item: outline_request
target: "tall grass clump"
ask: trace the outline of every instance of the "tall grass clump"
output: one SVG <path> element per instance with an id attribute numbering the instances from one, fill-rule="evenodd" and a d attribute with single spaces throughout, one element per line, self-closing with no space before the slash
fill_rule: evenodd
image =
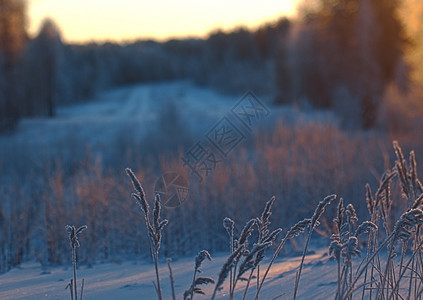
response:
<path id="1" fill-rule="evenodd" d="M 353 256 L 360 256 L 361 254 L 358 248 L 358 240 L 359 236 L 373 232 L 377 230 L 377 225 L 370 221 L 365 221 L 357 227 L 356 226 L 358 219 L 356 212 L 352 204 L 348 204 L 345 208 L 343 198 L 340 198 L 338 205 L 334 222 L 335 233 L 331 237 L 332 241 L 329 248 L 329 254 L 337 261 L 337 288 L 335 296 L 335 299 L 344 299 L 345 291 L 352 285 L 353 271 Z"/>
<path id="2" fill-rule="evenodd" d="M 77 271 L 76 273 L 77 265 L 77 249 L 80 245 L 78 238 L 78 235 L 82 232 L 87 229 L 86 225 L 81 226 L 77 229 L 73 224 L 72 226 L 68 225 L 66 225 L 66 230 L 69 235 L 70 244 L 72 249 L 72 254 L 73 274 L 73 278 L 68 285 L 70 289 L 71 297 L 72 300 L 78 300 L 77 287 Z M 81 289 L 80 300 L 82 300 L 83 294 L 84 283 L 84 279 L 83 278 Z"/>
<path id="3" fill-rule="evenodd" d="M 159 273 L 158 260 L 159 250 L 161 245 L 162 231 L 164 227 L 168 224 L 168 219 L 160 220 L 161 205 L 160 200 L 160 196 L 156 194 L 153 212 L 151 217 L 150 212 L 150 207 L 146 199 L 144 191 L 139 181 L 131 169 L 127 168 L 126 171 L 127 175 L 131 178 L 132 183 L 135 190 L 131 195 L 135 199 L 144 215 L 144 219 L 150 241 L 150 248 L 151 254 L 155 267 L 156 280 L 155 285 L 156 292 L 159 300 L 163 299 Z"/>
<path id="4" fill-rule="evenodd" d="M 275 197 L 266 202 L 264 209 L 260 217 L 250 219 L 245 225 L 241 231 L 237 239 L 234 238 L 234 221 L 227 217 L 223 220 L 223 225 L 229 236 L 230 241 L 229 246 L 230 254 L 223 265 L 220 272 L 213 292 L 212 299 L 215 299 L 218 291 L 222 289 L 225 282 L 229 276 L 229 288 L 228 299 L 233 299 L 237 285 L 241 280 L 246 282 L 243 292 L 242 299 L 246 299 L 247 293 L 255 271 L 256 275 L 256 288 L 255 299 L 259 299 L 260 292 L 272 265 L 288 240 L 292 239 L 310 228 L 304 248 L 302 257 L 296 277 L 294 288 L 294 300 L 299 286 L 301 273 L 311 236 L 315 228 L 320 224 L 319 220 L 325 211 L 326 207 L 336 199 L 336 195 L 329 195 L 319 202 L 311 218 L 302 220 L 298 222 L 287 231 L 284 237 L 279 243 L 263 275 L 260 274 L 260 264 L 264 258 L 266 251 L 275 241 L 283 229 L 279 228 L 269 231 L 271 211 Z M 249 240 L 255 228 L 257 228 L 257 241 L 250 247 Z"/>
<path id="5" fill-rule="evenodd" d="M 366 198 L 370 219 L 356 229 L 355 237 L 362 233 L 369 233 L 367 241 L 367 254 L 356 270 L 354 276 L 350 272 L 346 281 L 344 272 L 338 273 L 337 299 L 354 299 L 354 292 L 361 289 L 361 297 L 371 299 L 421 299 L 423 292 L 423 284 L 422 255 L 423 237 L 421 227 L 423 223 L 423 186 L 417 175 L 417 167 L 414 150 L 410 152 L 409 161 L 406 160 L 402 150 L 398 143 L 393 142 L 396 158 L 395 165 L 382 176 L 377 192 L 373 196 L 370 185 L 366 185 Z M 340 220 L 342 208 L 339 207 L 336 220 L 341 229 L 337 232 L 329 250 L 339 262 L 339 253 L 349 248 L 344 245 L 345 240 L 343 236 L 351 234 L 351 230 L 347 230 Z M 398 207 L 400 202 L 405 202 L 406 209 L 393 224 L 394 207 Z M 398 183 L 401 192 L 399 201 L 395 201 L 391 190 L 395 178 Z M 383 241 L 379 241 L 380 237 L 384 237 Z M 379 231 L 382 226 L 383 232 Z M 348 258 L 343 261 L 349 262 Z"/>
<path id="6" fill-rule="evenodd" d="M 202 264 L 202 263 L 206 258 L 210 261 L 212 260 L 211 256 L 207 250 L 203 250 L 198 253 L 198 254 L 195 259 L 195 265 L 193 279 L 190 287 L 184 292 L 183 299 L 186 300 L 193 300 L 194 296 L 194 294 L 205 294 L 203 290 L 199 287 L 199 285 L 203 285 L 212 284 L 215 282 L 213 278 L 207 277 L 197 277 L 197 273 L 198 274 L 202 272 L 200 268 Z"/>
<path id="7" fill-rule="evenodd" d="M 61 237 L 67 215 L 73 215 L 78 220 L 83 220 L 90 229 L 83 247 L 78 250 L 78 263 L 92 265 L 96 260 L 109 261 L 116 257 L 133 260 L 141 254 L 150 254 L 150 237 L 133 224 L 145 223 L 137 214 L 127 214 L 132 208 L 132 201 L 115 201 L 127 197 L 128 192 L 121 179 L 122 166 L 132 164 L 145 189 L 146 195 L 153 195 L 154 182 L 159 175 L 169 171 L 175 171 L 189 179 L 189 170 L 180 163 L 180 154 L 165 156 L 160 147 L 148 159 L 145 154 L 149 147 L 141 143 L 136 130 L 124 129 L 114 138 L 110 136 L 111 147 L 88 145 L 71 133 L 47 144 L 16 140 L 4 140 L 0 149 L 1 186 L 0 193 L 1 210 L 0 217 L 0 273 L 29 260 L 36 260 L 43 264 L 62 264 L 68 250 L 68 245 Z M 381 170 L 384 166 L 379 153 L 388 153 L 389 141 L 382 135 L 374 133 L 352 133 L 343 131 L 333 124 L 322 123 L 318 120 L 294 123 L 281 121 L 272 128 L 258 129 L 250 143 L 240 144 L 235 155 L 229 155 L 224 162 L 218 164 L 213 175 L 207 176 L 207 185 L 190 185 L 190 194 L 199 196 L 179 207 L 165 212 L 167 219 L 178 218 L 181 222 L 172 222 L 163 233 L 160 252 L 167 257 L 174 255 L 196 255 L 198 250 L 225 251 L 228 245 L 224 229 L 218 230 L 207 224 L 217 224 L 235 211 L 234 221 L 239 224 L 256 213 L 258 196 L 269 197 L 269 191 L 276 193 L 277 199 L 272 210 L 272 217 L 279 227 L 288 228 L 313 212 L 315 207 L 313 200 L 335 192 L 353 203 L 361 220 L 365 220 L 368 214 L 365 205 L 358 205 L 364 184 L 375 180 L 371 170 Z M 422 148 L 417 139 L 406 139 L 402 136 L 402 144 L 408 147 L 413 143 L 417 155 Z M 154 201 L 149 201 L 152 210 Z M 194 229 L 190 224 L 199 224 Z M 260 267 L 261 276 L 265 269 Z M 192 182 L 198 181 L 195 175 Z"/>
<path id="8" fill-rule="evenodd" d="M 284 237 L 280 242 L 272 256 L 271 260 L 267 267 L 265 272 L 261 280 L 258 278 L 259 283 L 257 287 L 256 296 L 255 294 L 255 299 L 258 299 L 261 289 L 274 262 L 282 250 L 288 240 L 292 239 L 305 232 L 305 230 L 309 227 L 311 223 L 311 219 L 306 218 L 298 222 L 289 229 L 286 233 Z"/>
<path id="9" fill-rule="evenodd" d="M 296 299 L 298 289 L 302 270 L 309 243 L 313 232 L 316 227 L 320 224 L 319 221 L 320 218 L 323 214 L 327 206 L 331 204 L 336 198 L 336 195 L 331 195 L 326 197 L 321 201 L 318 204 L 311 219 L 310 228 L 306 243 L 303 250 L 303 253 L 299 269 L 296 277 L 294 289 L 294 294 L 293 298 Z"/>
<path id="10" fill-rule="evenodd" d="M 275 198 L 273 196 L 265 205 L 264 209 L 260 217 L 250 219 L 245 225 L 241 231 L 237 239 L 234 239 L 234 221 L 227 217 L 223 220 L 223 225 L 229 236 L 230 244 L 229 242 L 230 253 L 219 273 L 217 282 L 214 289 L 212 299 L 216 297 L 217 291 L 221 290 L 225 280 L 229 277 L 229 299 L 234 299 L 235 290 L 238 282 L 242 281 L 246 281 L 246 285 L 244 289 L 243 298 L 245 299 L 252 279 L 254 271 L 257 271 L 257 287 L 259 283 L 260 273 L 259 269 L 260 263 L 264 258 L 265 250 L 270 247 L 275 240 L 282 229 L 278 228 L 272 231 L 269 231 L 271 211 Z M 249 248 L 249 239 L 253 232 L 255 227 L 257 228 L 257 241 Z M 243 276 L 248 274 L 248 278 Z"/>

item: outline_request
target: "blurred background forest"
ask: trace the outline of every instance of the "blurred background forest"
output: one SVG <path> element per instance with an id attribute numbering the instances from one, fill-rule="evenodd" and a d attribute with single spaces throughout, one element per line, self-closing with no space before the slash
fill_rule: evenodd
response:
<path id="1" fill-rule="evenodd" d="M 240 27 L 227 32 L 218 30 L 211 32 L 206 39 L 182 39 L 159 42 L 152 40 L 142 40 L 125 44 L 112 43 L 66 44 L 61 40 L 61 31 L 51 19 L 44 20 L 37 36 L 29 39 L 26 29 L 26 12 L 25 1 L 1 0 L 0 5 L 0 79 L 1 130 L 11 130 L 22 116 L 55 116 L 55 106 L 88 99 L 100 91 L 116 86 L 147 82 L 180 79 L 190 79 L 199 85 L 208 86 L 219 91 L 237 95 L 251 89 L 257 94 L 270 96 L 276 104 L 294 104 L 334 110 L 348 126 L 370 128 L 380 125 L 391 128 L 402 127 L 421 110 L 420 90 L 423 77 L 423 68 L 420 61 L 423 56 L 422 18 L 423 6 L 418 0 L 373 1 L 369 0 L 315 1 L 306 1 L 300 5 L 298 16 L 290 19 L 282 17 L 252 30 Z"/>
<path id="2" fill-rule="evenodd" d="M 224 228 L 211 229 L 203 222 L 194 229 L 187 227 L 202 220 L 219 225 L 226 215 L 243 220 L 256 213 L 270 196 L 277 195 L 275 217 L 282 226 L 288 226 L 311 211 L 318 200 L 331 193 L 336 193 L 350 201 L 364 202 L 364 183 L 369 182 L 375 186 L 381 173 L 390 166 L 391 141 L 397 138 L 406 150 L 415 149 L 417 160 L 423 158 L 423 2 L 418 0 L 316 0 L 300 2 L 297 16 L 270 21 L 256 28 L 239 27 L 224 31 L 216 29 L 203 38 L 172 39 L 164 41 L 144 40 L 122 43 L 65 43 L 61 31 L 52 18 L 45 20 L 36 36 L 30 37 L 27 31 L 27 3 L 22 0 L 0 0 L 0 130 L 1 134 L 0 167 L 0 271 L 4 271 L 26 259 L 36 259 L 45 264 L 66 262 L 67 245 L 64 227 L 67 223 L 88 224 L 88 245 L 81 250 L 81 260 L 90 263 L 117 255 L 148 255 L 148 242 L 134 225 L 144 226 L 129 196 L 130 186 L 123 174 L 123 167 L 133 167 L 151 195 L 156 176 L 171 168 L 189 176 L 179 160 L 180 150 L 196 140 L 187 133 L 175 139 L 175 127 L 183 128 L 183 119 L 175 110 L 164 110 L 167 119 L 161 119 L 159 131 L 136 141 L 128 133 L 136 134 L 137 128 L 111 140 L 101 156 L 80 141 L 67 137 L 58 144 L 49 145 L 58 149 L 59 154 L 50 156 L 26 143 L 8 139 L 18 133 L 23 119 L 58 119 L 58 108 L 91 101 L 103 92 L 115 88 L 180 80 L 192 82 L 197 87 L 209 89 L 236 100 L 249 89 L 265 100 L 278 117 L 278 108 L 283 107 L 313 115 L 326 111 L 332 116 L 329 121 L 312 121 L 297 125 L 282 118 L 270 126 L 258 129 L 252 141 L 243 147 L 236 157 L 230 157 L 205 185 L 189 186 L 194 197 L 180 208 L 165 211 L 166 217 L 179 219 L 166 230 L 163 247 L 165 256 L 195 253 L 201 248 L 217 251 L 226 250 Z M 360 214 L 366 213 L 365 205 L 356 204 Z M 172 156 L 164 155 L 171 148 Z"/>

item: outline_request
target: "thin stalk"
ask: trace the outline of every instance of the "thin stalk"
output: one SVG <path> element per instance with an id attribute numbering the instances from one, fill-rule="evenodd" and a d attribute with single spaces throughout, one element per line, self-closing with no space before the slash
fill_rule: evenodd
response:
<path id="1" fill-rule="evenodd" d="M 73 279 L 71 279 L 70 281 L 70 285 L 69 288 L 70 286 L 71 300 L 74 300 L 73 291 L 74 293 L 73 283 Z"/>
<path id="2" fill-rule="evenodd" d="M 414 244 L 413 242 L 415 248 L 414 251 L 417 248 L 419 235 L 420 230 L 420 226 L 419 224 L 415 233 L 415 239 Z M 414 286 L 414 297 L 416 297 L 417 293 L 417 283 L 419 280 L 417 279 L 419 279 L 417 275 L 415 275 Z M 415 264 L 415 269 L 413 266 L 413 270 L 417 270 L 415 271 L 418 272 L 418 263 L 415 257 L 414 259 L 412 259 L 416 262 L 412 264 Z M 421 283 L 421 280 L 420 281 Z"/>
<path id="3" fill-rule="evenodd" d="M 154 260 L 156 276 L 157 285 L 157 289 L 158 299 L 161 300 L 162 300 L 162 294 L 161 290 L 159 274 L 158 263 L 158 255 L 157 251 L 155 251 L 154 256 Z"/>
<path id="4" fill-rule="evenodd" d="M 211 298 L 211 300 L 214 300 L 216 296 L 217 289 L 215 287 L 213 294 Z"/>
<path id="5" fill-rule="evenodd" d="M 233 268 L 233 282 L 232 291 L 230 291 L 229 299 L 232 300 L 233 300 L 233 299 L 235 288 L 237 281 L 235 277 L 236 277 L 236 270 L 238 262 L 239 261 L 236 261 Z"/>
<path id="6" fill-rule="evenodd" d="M 395 268 L 394 263 L 391 259 L 390 264 L 390 268 L 389 275 L 387 283 L 387 288 L 386 293 L 387 291 L 386 298 L 386 299 L 389 298 L 389 291 L 388 284 L 390 288 L 393 289 L 393 285 L 395 281 L 396 283 L 395 274 Z"/>
<path id="7" fill-rule="evenodd" d="M 233 278 L 233 271 L 231 268 L 230 272 L 229 281 L 230 281 L 229 292 L 231 295 L 233 288 L 233 283 L 234 285 Z M 230 252 L 231 256 L 233 254 L 233 250 L 234 240 L 233 229 L 230 235 Z"/>
<path id="8" fill-rule="evenodd" d="M 80 300 L 84 299 L 83 298 L 84 283 L 84 282 L 85 281 L 83 277 L 82 282 L 81 289 Z"/>
<path id="9" fill-rule="evenodd" d="M 366 255 L 366 259 L 367 261 L 370 255 L 370 254 L 371 239 L 372 241 L 371 234 L 373 234 L 373 232 L 372 231 L 370 234 L 369 232 L 368 239 Z M 361 299 L 364 299 L 365 292 L 366 288 L 364 284 L 363 288 L 362 295 Z M 367 268 L 364 277 L 364 282 L 368 281 L 367 280 L 367 277 L 368 271 Z M 361 264 L 360 265 L 358 268 L 360 268 Z"/>
<path id="10" fill-rule="evenodd" d="M 339 299 L 343 299 L 343 296 L 347 287 L 346 280 L 346 273 L 348 268 L 347 265 L 344 264 L 341 271 L 340 282 L 342 282 L 342 284 L 340 292 Z"/>
<path id="11" fill-rule="evenodd" d="M 400 281 L 404 275 L 407 269 L 409 269 L 409 265 L 411 264 L 414 259 L 415 256 L 419 250 L 423 245 L 423 241 L 419 243 L 418 247 L 414 250 L 412 255 L 407 262 L 407 263 L 402 270 L 402 272 L 399 276 L 393 289 L 393 291 L 394 291 L 399 288 L 399 285 Z M 389 299 L 392 299 L 393 297 L 393 293 L 392 293 Z"/>
<path id="12" fill-rule="evenodd" d="M 296 298 L 299 285 L 300 278 L 304 262 L 308 246 L 308 245 L 310 241 L 313 230 L 313 226 L 311 226 L 305 246 L 303 250 L 303 253 L 300 266 L 299 268 L 298 275 L 296 279 L 294 290 L 294 295 L 293 299 L 295 300 Z"/>
<path id="13" fill-rule="evenodd" d="M 73 245 L 72 250 L 73 264 L 74 280 L 74 290 L 75 300 L 77 300 L 77 283 L 76 266 L 76 249 Z"/>
<path id="14" fill-rule="evenodd" d="M 259 285 L 255 296 L 255 300 L 258 300 L 258 296 L 260 291 L 267 276 L 270 269 L 276 258 L 279 254 L 287 240 L 287 238 L 284 238 L 280 243 L 277 248 L 273 255 L 271 260 Z"/>
<path id="15" fill-rule="evenodd" d="M 385 282 L 389 281 L 388 280 L 387 276 L 389 276 L 388 272 L 390 268 L 391 264 L 390 264 L 392 256 L 394 245 L 391 245 L 388 256 L 384 273 L 384 276 L 381 283 L 381 297 L 383 297 L 383 295 L 385 287 Z M 379 296 L 380 295 L 377 295 L 377 299 Z M 388 290 L 388 285 L 387 288 Z"/>
<path id="16" fill-rule="evenodd" d="M 415 267 L 415 262 L 414 255 L 411 262 L 410 276 L 409 285 L 408 295 L 408 299 L 412 299 L 409 297 L 411 297 L 411 293 L 413 282 L 414 273 L 413 271 Z"/>
<path id="17" fill-rule="evenodd" d="M 401 257 L 400 262 L 398 275 L 400 276 L 400 275 L 402 271 L 403 264 L 406 251 L 407 247 L 408 247 L 408 243 L 403 242 L 402 246 Z"/>
<path id="18" fill-rule="evenodd" d="M 193 299 L 194 293 L 194 288 L 196 277 L 197 271 L 197 267 L 196 269 L 195 267 L 192 281 L 190 295 L 191 296 L 190 299 L 191 300 Z"/>
<path id="19" fill-rule="evenodd" d="M 257 276 L 256 280 L 257 288 L 258 288 L 260 280 L 260 264 L 258 264 L 256 268 L 257 268 Z"/>
<path id="20" fill-rule="evenodd" d="M 379 282 L 383 281 L 382 280 L 382 272 L 380 271 L 382 268 L 381 260 L 380 259 L 380 255 L 378 254 L 375 258 L 375 263 L 372 262 L 371 267 L 372 265 L 371 272 L 371 281 L 370 285 L 372 288 L 373 284 L 373 280 L 375 275 L 375 271 L 379 276 Z M 375 239 L 375 246 L 373 250 L 374 251 L 376 251 L 377 239 Z M 371 289 L 370 292 L 370 296 L 372 296 L 373 289 Z"/>
<path id="21" fill-rule="evenodd" d="M 373 282 L 375 267 L 373 263 L 372 263 L 371 267 L 370 278 L 370 286 L 369 299 L 372 299 L 373 289 Z M 377 243 L 378 243 L 377 236 L 378 232 L 374 232 L 373 235 L 373 240 L 372 249 L 373 253 L 375 252 L 378 246 Z M 380 259 L 380 258 L 378 255 L 376 258 L 376 263 L 379 269 L 381 268 Z M 367 267 L 366 270 L 367 272 Z"/>
<path id="22" fill-rule="evenodd" d="M 351 285 L 347 291 L 346 294 L 347 297 L 352 296 L 354 289 L 353 289 L 358 280 L 361 276 L 370 263 L 371 263 L 376 256 L 381 250 L 382 248 L 386 246 L 389 241 L 394 237 L 393 233 L 391 233 L 379 247 L 372 255 L 369 259 L 360 270 L 357 270 L 356 276 L 355 276 Z"/>
<path id="23" fill-rule="evenodd" d="M 172 299 L 175 300 L 176 300 L 175 289 L 174 285 L 174 281 L 172 269 L 170 263 L 170 259 L 167 260 L 169 271 L 170 276 L 170 280 L 172 295 Z"/>
<path id="24" fill-rule="evenodd" d="M 423 274 L 422 259 L 422 252 L 420 251 L 418 251 L 418 256 L 417 258 L 418 262 L 417 264 L 419 268 L 419 274 Z M 421 280 L 419 283 L 419 288 L 421 291 L 421 288 L 420 287 L 423 281 Z M 421 292 L 422 291 L 418 292 L 421 293 Z"/>
<path id="25" fill-rule="evenodd" d="M 254 270 L 254 269 L 250 271 L 250 273 L 247 283 L 246 288 L 245 288 L 242 300 L 245 300 L 246 296 L 250 283 Z"/>
<path id="26" fill-rule="evenodd" d="M 352 262 L 351 259 L 348 264 L 349 264 L 349 285 L 351 285 L 352 281 L 352 275 L 353 271 Z M 352 296 L 349 298 L 352 299 Z"/>
<path id="27" fill-rule="evenodd" d="M 341 279 L 341 271 L 340 264 L 340 260 L 338 257 L 337 262 L 337 276 L 338 280 L 337 285 L 337 290 L 335 299 L 338 299 L 340 295 Z"/>
<path id="28" fill-rule="evenodd" d="M 153 285 L 156 292 L 158 295 L 158 291 L 156 283 L 153 279 L 152 281 Z"/>

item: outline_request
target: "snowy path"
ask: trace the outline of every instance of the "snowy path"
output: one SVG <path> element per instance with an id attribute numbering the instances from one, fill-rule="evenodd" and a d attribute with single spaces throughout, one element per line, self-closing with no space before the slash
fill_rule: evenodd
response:
<path id="1" fill-rule="evenodd" d="M 28 118 L 21 120 L 16 133 L 10 136 L 0 136 L 0 145 L 10 143 L 23 144 L 27 147 L 53 144 L 57 141 L 69 140 L 76 144 L 93 146 L 106 143 L 131 129 L 136 129 L 138 139 L 157 127 L 162 112 L 173 102 L 177 108 L 181 119 L 187 127 L 191 129 L 197 134 L 202 134 L 230 109 L 233 104 L 237 101 L 236 97 L 224 96 L 208 89 L 199 88 L 188 82 L 170 82 L 132 86 L 112 90 L 102 93 L 95 100 L 66 107 L 59 107 L 55 118 Z"/>
<path id="2" fill-rule="evenodd" d="M 78 272 L 79 280 L 85 277 L 84 300 L 100 299 L 109 300 L 120 299 L 156 299 L 154 288 L 152 282 L 154 278 L 154 266 L 150 263 L 145 263 L 124 262 L 120 264 L 109 263 L 96 265 L 92 268 L 81 267 Z M 40 265 L 36 263 L 27 263 L 18 268 L 14 269 L 0 276 L 0 300 L 11 300 L 26 299 L 30 300 L 47 299 L 70 299 L 69 292 L 65 288 L 72 275 L 72 267 L 53 267 L 43 271 Z M 333 295 L 336 288 L 335 275 L 336 266 L 333 261 L 329 261 L 323 250 L 306 258 L 306 263 L 300 285 L 299 299 L 327 299 L 328 295 Z M 300 257 L 279 259 L 272 268 L 261 294 L 260 299 L 271 299 L 279 295 L 284 294 L 280 299 L 292 299 L 293 284 L 295 279 L 295 273 L 300 261 Z M 193 265 L 193 258 L 184 258 L 172 263 L 177 299 L 181 299 L 184 291 L 189 285 L 192 279 Z M 221 267 L 226 258 L 222 253 L 211 262 L 203 262 L 203 275 L 217 279 Z M 169 284 L 168 269 L 166 263 L 162 261 L 160 270 L 163 289 L 164 299 L 171 299 L 171 293 Z M 210 299 L 214 286 L 205 286 L 206 296 L 197 295 L 194 299 Z M 217 299 L 227 299 L 228 282 L 225 283 L 224 289 L 218 293 Z M 245 285 L 242 281 L 238 286 L 235 299 L 241 299 Z M 246 299 L 253 299 L 255 294 L 255 287 L 253 283 Z"/>
<path id="3" fill-rule="evenodd" d="M 238 99 L 228 96 L 223 96 L 211 90 L 197 87 L 188 82 L 178 81 L 124 87 L 102 93 L 95 99 L 89 102 L 58 108 L 56 117 L 52 119 L 46 118 L 26 118 L 21 120 L 15 133 L 8 135 L 0 135 L 0 155 L 7 157 L 15 153 L 25 152 L 25 149 L 31 149 L 32 153 L 39 153 L 46 157 L 51 157 L 63 154 L 67 157 L 72 157 L 76 154 L 91 153 L 103 155 L 105 150 L 112 149 L 119 143 L 124 144 L 128 141 L 141 142 L 145 136 L 155 132 L 163 119 L 162 115 L 172 101 L 182 124 L 197 136 L 202 136 L 219 118 L 225 114 Z"/>
<path id="4" fill-rule="evenodd" d="M 112 143 L 121 141 L 123 136 L 128 140 L 141 141 L 148 134 L 155 131 L 162 120 L 163 112 L 170 107 L 177 110 L 177 114 L 182 123 L 197 138 L 203 137 L 221 118 L 228 114 L 233 106 L 239 101 L 243 94 L 236 96 L 222 95 L 210 89 L 198 87 L 189 82 L 183 81 L 152 83 L 118 88 L 101 93 L 93 101 L 58 108 L 56 117 L 52 119 L 48 118 L 26 118 L 21 120 L 15 133 L 11 135 L 0 135 L 0 146 L 13 153 L 17 149 L 40 149 L 41 152 L 54 154 L 55 150 L 69 147 L 75 150 L 85 151 L 89 149 L 93 151 L 102 151 Z M 275 123 L 279 118 L 288 123 L 307 122 L 311 120 L 328 119 L 328 115 L 324 113 L 308 112 L 303 112 L 291 107 L 275 107 L 270 105 L 269 99 L 259 99 L 268 105 L 271 112 L 266 121 L 270 124 Z"/>

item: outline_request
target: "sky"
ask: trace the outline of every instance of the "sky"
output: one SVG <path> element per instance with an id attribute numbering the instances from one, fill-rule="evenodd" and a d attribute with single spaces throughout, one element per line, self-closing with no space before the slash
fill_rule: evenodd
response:
<path id="1" fill-rule="evenodd" d="M 291 16 L 295 14 L 297 0 L 160 0 L 28 0 L 28 31 L 32 37 L 37 33 L 43 20 L 48 17 L 54 20 L 62 32 L 62 37 L 65 41 L 81 43 L 91 41 L 129 41 L 140 38 L 151 38 L 159 40 L 186 37 L 204 37 L 210 32 L 218 28 L 226 30 L 242 25 L 253 28 L 268 21 L 276 20 L 282 16 Z"/>

